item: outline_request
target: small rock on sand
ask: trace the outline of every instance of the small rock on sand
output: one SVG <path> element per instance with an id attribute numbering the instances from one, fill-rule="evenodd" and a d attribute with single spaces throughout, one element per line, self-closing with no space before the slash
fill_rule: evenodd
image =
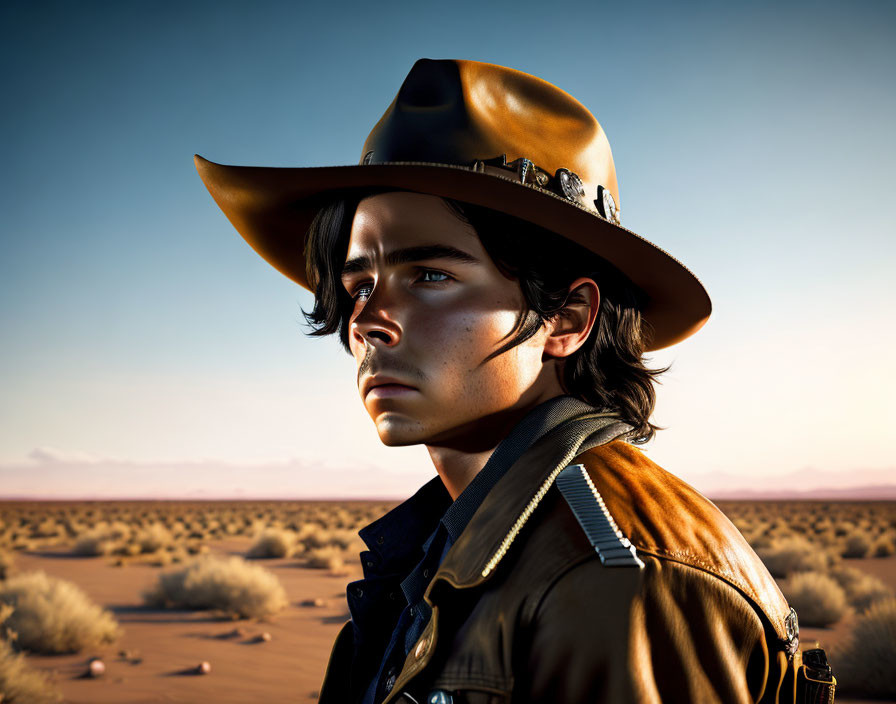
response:
<path id="1" fill-rule="evenodd" d="M 223 639 L 236 638 L 241 638 L 246 637 L 247 633 L 245 629 L 241 627 L 238 627 L 220 634 L 216 637 Z"/>
<path id="2" fill-rule="evenodd" d="M 92 658 L 88 663 L 88 671 L 87 673 L 90 677 L 95 678 L 102 676 L 105 672 L 106 668 L 104 662 L 98 658 Z"/>
<path id="3" fill-rule="evenodd" d="M 326 606 L 326 600 L 322 598 L 318 597 L 319 598 L 307 599 L 302 601 L 299 605 L 306 607 L 322 607 Z"/>
<path id="4" fill-rule="evenodd" d="M 196 673 L 203 675 L 209 674 L 211 671 L 211 664 L 207 661 L 202 661 L 196 668 Z"/>

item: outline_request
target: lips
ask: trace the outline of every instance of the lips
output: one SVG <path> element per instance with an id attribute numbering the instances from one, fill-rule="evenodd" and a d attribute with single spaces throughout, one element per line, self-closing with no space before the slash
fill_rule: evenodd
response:
<path id="1" fill-rule="evenodd" d="M 371 377 L 367 377 L 362 385 L 362 396 L 366 397 L 372 389 L 381 388 L 382 395 L 397 393 L 409 390 L 415 390 L 417 389 L 398 378 L 384 375 L 376 375 Z"/>

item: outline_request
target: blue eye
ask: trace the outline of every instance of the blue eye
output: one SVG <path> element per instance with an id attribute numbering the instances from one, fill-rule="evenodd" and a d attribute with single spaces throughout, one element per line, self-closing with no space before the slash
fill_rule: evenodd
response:
<path id="1" fill-rule="evenodd" d="M 373 287 L 370 285 L 364 284 L 366 285 L 359 286 L 352 295 L 353 300 L 365 300 L 369 297 Z"/>
<path id="2" fill-rule="evenodd" d="M 439 282 L 451 279 L 451 277 L 443 272 L 435 270 L 431 270 L 427 269 L 422 271 L 420 275 L 420 280 L 424 282 Z M 431 278 L 426 278 L 431 276 L 440 277 L 435 279 Z"/>
<path id="3" fill-rule="evenodd" d="M 422 269 L 417 276 L 416 281 L 420 283 L 439 283 L 454 279 L 451 276 L 441 271 L 429 269 Z M 358 286 L 350 295 L 354 301 L 366 301 L 370 296 L 374 287 L 372 283 L 365 283 Z"/>

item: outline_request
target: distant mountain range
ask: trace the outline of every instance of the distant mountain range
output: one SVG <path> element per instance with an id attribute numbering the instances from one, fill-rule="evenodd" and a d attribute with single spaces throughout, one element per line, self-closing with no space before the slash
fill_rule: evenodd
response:
<path id="1" fill-rule="evenodd" d="M 823 472 L 808 467 L 791 473 L 774 476 L 758 475 L 750 479 L 749 484 L 740 476 L 723 473 L 698 475 L 682 477 L 710 498 L 722 500 L 772 500 L 777 499 L 800 500 L 874 500 L 889 501 L 896 500 L 896 468 L 874 469 L 859 469 L 848 472 Z"/>
<path id="2" fill-rule="evenodd" d="M 776 490 L 772 489 L 764 490 L 747 489 L 741 490 L 721 490 L 707 494 L 712 500 L 823 500 L 846 501 L 872 500 L 885 501 L 896 501 L 896 484 L 886 484 L 884 485 L 871 485 L 841 488 L 818 488 L 804 491 L 796 490 Z"/>
<path id="3" fill-rule="evenodd" d="M 41 449 L 35 451 L 24 461 L 0 464 L 0 499 L 65 500 L 181 499 L 186 500 L 246 500 L 372 499 L 398 502 L 408 497 L 435 475 L 431 465 L 412 472 L 358 463 L 347 466 L 295 459 L 285 461 L 250 464 L 209 461 L 193 462 L 140 462 L 66 454 Z M 809 468 L 775 475 L 762 472 L 760 468 L 750 476 L 723 472 L 679 475 L 709 498 L 721 500 L 873 500 L 896 501 L 896 467 L 881 469 L 857 469 L 846 472 L 824 472 Z"/>

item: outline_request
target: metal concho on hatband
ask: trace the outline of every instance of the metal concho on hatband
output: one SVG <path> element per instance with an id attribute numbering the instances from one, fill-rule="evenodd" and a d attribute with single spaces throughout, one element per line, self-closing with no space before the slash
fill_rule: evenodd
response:
<path id="1" fill-rule="evenodd" d="M 504 154 L 497 157 L 474 161 L 470 168 L 474 171 L 485 172 L 485 166 L 499 167 L 515 174 L 521 183 L 534 185 L 552 192 L 586 208 L 586 195 L 582 179 L 574 172 L 565 168 L 559 168 L 553 176 L 533 163 L 529 158 L 521 157 L 508 163 Z M 611 192 L 602 185 L 597 185 L 597 199 L 592 201 L 599 215 L 603 218 L 618 225 L 621 224 L 621 213 Z M 366 152 L 361 162 L 362 166 L 372 164 L 373 150 Z"/>
<path id="2" fill-rule="evenodd" d="M 575 172 L 565 168 L 558 169 L 553 176 L 527 158 L 521 157 L 511 162 L 506 162 L 506 154 L 497 157 L 475 161 L 471 167 L 473 171 L 484 171 L 485 166 L 499 167 L 516 174 L 521 183 L 527 183 L 544 188 L 585 207 L 586 194 L 582 180 Z M 597 186 L 597 198 L 593 202 L 600 216 L 616 224 L 621 224 L 621 213 L 610 191 L 601 185 Z"/>

